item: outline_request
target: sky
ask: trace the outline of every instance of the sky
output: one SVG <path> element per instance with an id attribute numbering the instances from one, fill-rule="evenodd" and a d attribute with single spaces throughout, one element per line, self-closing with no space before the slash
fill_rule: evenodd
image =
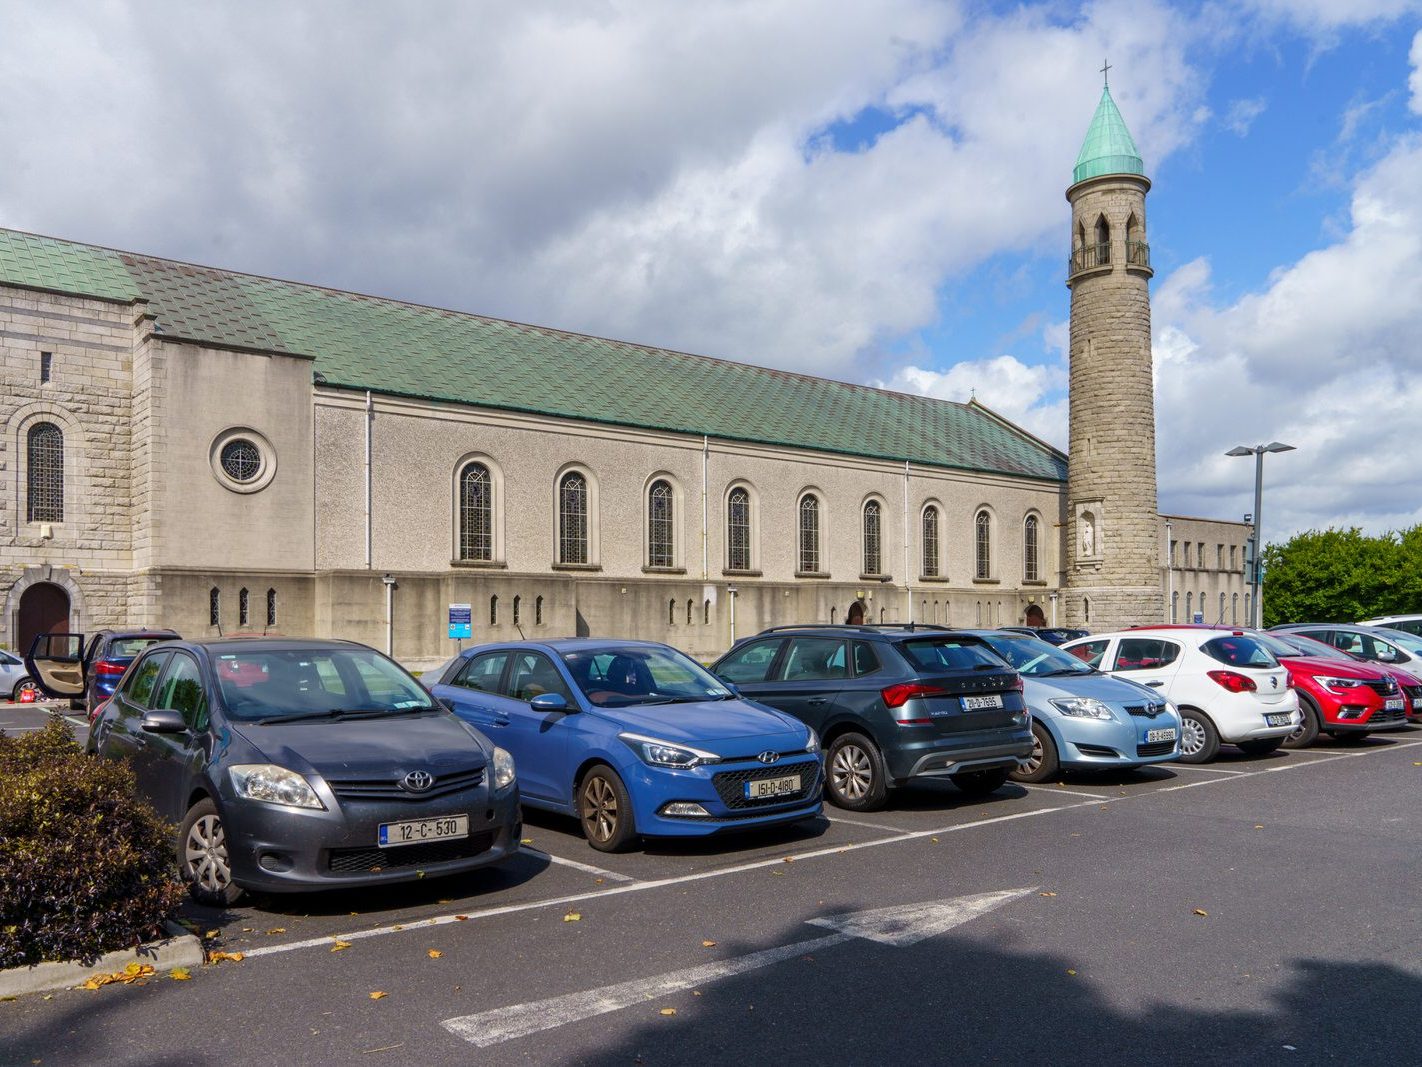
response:
<path id="1" fill-rule="evenodd" d="M 1149 200 L 1160 505 L 1167 513 L 1238 519 L 1252 509 L 1253 461 L 1224 458 L 1229 447 L 1281 440 L 1297 450 L 1266 458 L 1265 540 L 1337 524 L 1379 532 L 1422 520 L 1422 0 L 1128 0 L 1014 4 L 936 0 L 596 0 L 389 4 L 0 1 L 0 226 L 960 400 L 973 396 L 1065 449 L 1067 185 L 1109 61 L 1111 89 L 1154 182 Z"/>

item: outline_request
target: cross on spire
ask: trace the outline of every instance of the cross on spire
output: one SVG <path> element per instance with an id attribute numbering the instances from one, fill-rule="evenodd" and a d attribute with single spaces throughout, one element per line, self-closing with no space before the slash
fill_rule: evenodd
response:
<path id="1" fill-rule="evenodd" d="M 1104 64 L 1100 71 L 1103 75 L 1103 83 L 1104 87 L 1109 87 L 1109 70 L 1112 68 L 1108 61 L 1104 61 Z"/>

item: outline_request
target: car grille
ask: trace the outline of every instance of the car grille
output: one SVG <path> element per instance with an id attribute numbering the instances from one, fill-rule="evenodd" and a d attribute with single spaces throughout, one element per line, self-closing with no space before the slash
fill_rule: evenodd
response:
<path id="1" fill-rule="evenodd" d="M 1171 754 L 1175 749 L 1176 742 L 1172 740 L 1141 744 L 1137 745 L 1137 757 L 1148 757 Z"/>
<path id="2" fill-rule="evenodd" d="M 1126 711 L 1132 716 L 1154 718 L 1166 711 L 1166 705 L 1163 701 L 1151 703 L 1125 706 Z"/>
<path id="3" fill-rule="evenodd" d="M 1408 702 L 1408 710 L 1412 710 L 1415 706 L 1415 702 L 1422 698 L 1422 687 L 1404 686 L 1402 688 Z"/>
<path id="4" fill-rule="evenodd" d="M 423 801 L 478 786 L 483 780 L 484 768 L 476 768 L 444 774 L 437 776 L 430 788 L 422 792 L 409 792 L 402 787 L 403 776 L 373 779 L 327 779 L 328 784 L 337 798 L 344 800 L 390 800 Z"/>
<path id="5" fill-rule="evenodd" d="M 1385 678 L 1377 680 L 1369 680 L 1365 682 L 1368 687 L 1385 696 L 1392 695 L 1396 695 L 1398 691 L 1398 684 L 1395 678 L 1389 676 Z"/>
<path id="6" fill-rule="evenodd" d="M 813 793 L 819 782 L 820 763 L 817 759 L 779 766 L 718 773 L 713 778 L 713 784 L 720 798 L 727 808 L 737 811 L 770 808 L 800 802 Z M 776 797 L 749 799 L 744 796 L 743 786 L 747 782 L 784 777 L 798 773 L 801 777 L 801 788 L 797 792 Z"/>
<path id="7" fill-rule="evenodd" d="M 1378 710 L 1372 714 L 1368 721 L 1368 725 L 1382 725 L 1399 724 L 1406 721 L 1406 712 L 1402 710 Z"/>
<path id="8" fill-rule="evenodd" d="M 433 865 L 454 860 L 474 857 L 492 848 L 495 836 L 492 831 L 483 831 L 461 840 L 409 845 L 386 849 L 376 847 L 343 849 L 333 849 L 329 851 L 328 868 L 333 873 L 353 873 L 386 871 Z"/>

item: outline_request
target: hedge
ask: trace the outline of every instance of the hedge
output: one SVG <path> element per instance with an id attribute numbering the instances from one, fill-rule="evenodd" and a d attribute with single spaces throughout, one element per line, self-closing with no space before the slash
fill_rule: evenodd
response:
<path id="1" fill-rule="evenodd" d="M 78 960 L 88 963 L 107 952 L 128 947 L 161 934 L 161 922 L 175 912 L 185 893 L 176 879 L 173 830 L 136 793 L 133 775 L 124 763 L 83 755 L 64 719 L 55 715 L 43 729 L 14 737 L 0 733 L 0 969 L 49 961 Z"/>

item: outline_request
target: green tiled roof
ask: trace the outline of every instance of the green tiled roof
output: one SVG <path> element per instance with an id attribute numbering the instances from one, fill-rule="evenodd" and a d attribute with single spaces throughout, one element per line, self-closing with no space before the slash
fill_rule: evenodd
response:
<path id="1" fill-rule="evenodd" d="M 1103 93 L 1088 130 L 1074 169 L 1073 183 L 1108 174 L 1131 174 L 1144 175 L 1143 160 L 1107 88 L 1103 86 Z"/>
<path id="2" fill-rule="evenodd" d="M 1066 476 L 1065 456 L 974 403 L 960 404 L 623 342 L 188 264 L 0 229 L 0 281 L 28 287 L 123 300 L 145 297 L 162 333 L 171 337 L 309 356 L 327 385 L 637 427 L 1059 481 Z"/>

